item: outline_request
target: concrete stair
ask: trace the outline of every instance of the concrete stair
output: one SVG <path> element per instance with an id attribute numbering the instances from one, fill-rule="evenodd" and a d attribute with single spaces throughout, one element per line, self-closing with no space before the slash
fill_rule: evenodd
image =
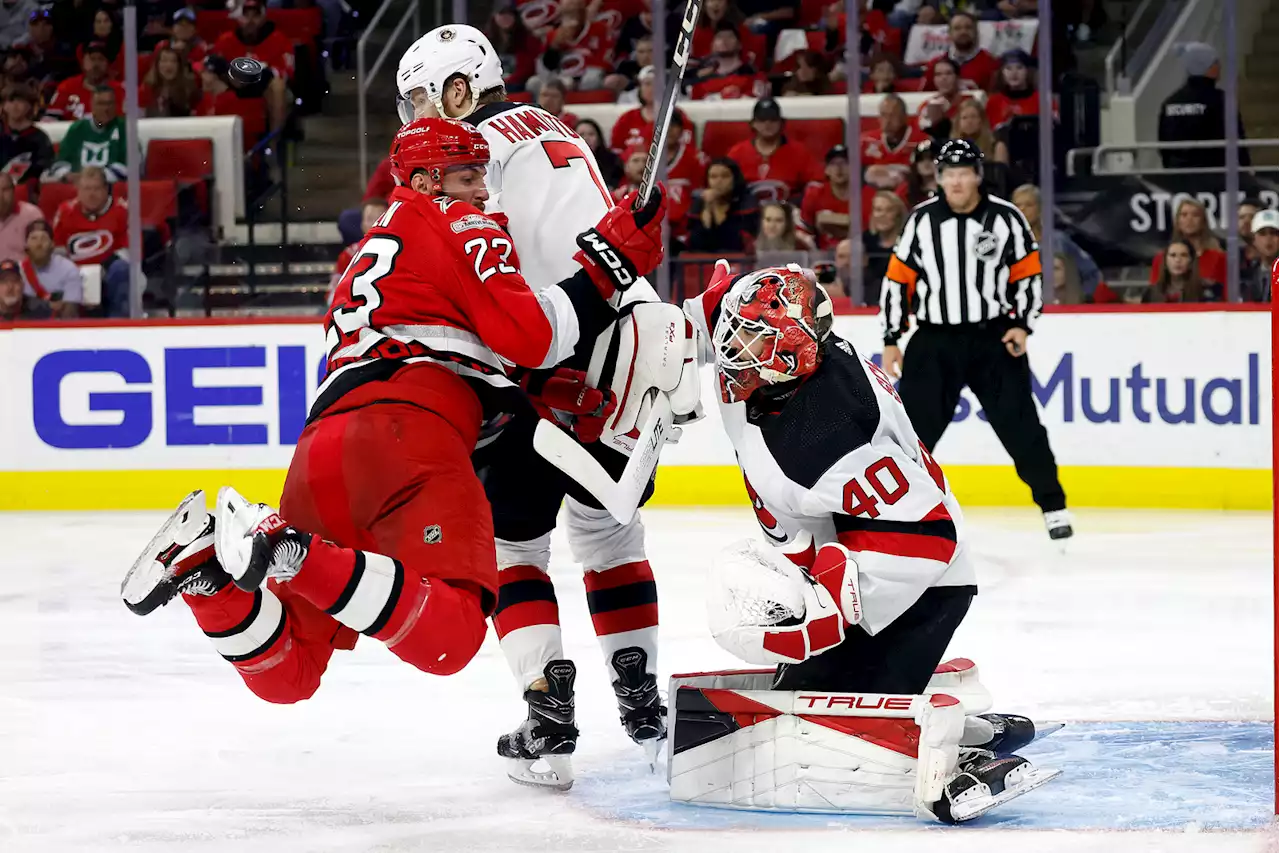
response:
<path id="1" fill-rule="evenodd" d="M 1248 52 L 1244 58 L 1239 89 L 1239 97 L 1246 137 L 1253 139 L 1280 139 L 1280 59 L 1276 47 L 1276 33 L 1280 23 L 1280 2 L 1271 0 L 1258 27 L 1250 33 L 1244 34 L 1241 41 Z M 1276 165 L 1280 162 L 1276 146 L 1269 146 L 1264 148 L 1250 148 L 1253 165 Z"/>

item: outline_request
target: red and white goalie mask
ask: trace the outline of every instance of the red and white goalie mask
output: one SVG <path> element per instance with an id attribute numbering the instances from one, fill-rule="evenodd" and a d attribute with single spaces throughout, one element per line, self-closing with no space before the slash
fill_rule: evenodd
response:
<path id="1" fill-rule="evenodd" d="M 719 318 L 713 331 L 716 365 L 722 399 L 727 403 L 744 401 L 756 390 L 767 385 L 781 384 L 800 379 L 814 372 L 819 364 L 821 343 L 830 332 L 833 311 L 830 299 L 822 287 L 803 273 L 799 266 L 792 264 L 785 267 L 768 268 L 745 275 L 733 285 L 722 301 Z"/>

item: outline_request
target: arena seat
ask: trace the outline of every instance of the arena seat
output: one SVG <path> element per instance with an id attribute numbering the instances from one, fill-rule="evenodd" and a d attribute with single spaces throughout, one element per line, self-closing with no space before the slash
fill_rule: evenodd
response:
<path id="1" fill-rule="evenodd" d="M 297 8 L 293 9 L 273 8 L 268 10 L 267 19 L 272 21 L 282 33 L 296 42 L 311 43 L 322 37 L 324 26 L 323 17 L 320 8 L 315 6 L 308 8 Z"/>
<path id="2" fill-rule="evenodd" d="M 41 184 L 39 201 L 38 205 L 44 214 L 46 219 L 52 222 L 55 216 L 58 207 L 64 202 L 76 196 L 76 188 L 72 183 L 54 182 Z"/>
<path id="3" fill-rule="evenodd" d="M 724 157 L 730 148 L 739 141 L 752 138 L 753 133 L 748 121 L 708 121 L 703 127 L 701 148 L 710 158 Z"/>
<path id="4" fill-rule="evenodd" d="M 168 140 L 154 139 L 149 142 L 146 149 L 146 178 L 151 179 L 173 179 L 181 187 L 190 186 L 198 209 L 201 214 L 208 214 L 208 186 L 213 177 L 213 145 L 210 139 L 194 139 Z"/>
<path id="5" fill-rule="evenodd" d="M 140 211 L 143 225 L 151 227 L 167 226 L 169 220 L 177 217 L 177 181 L 167 180 L 140 180 L 140 190 L 141 200 Z M 122 199 L 127 196 L 127 181 L 116 181 L 111 188 L 113 198 Z"/>
<path id="6" fill-rule="evenodd" d="M 570 91 L 565 94 L 565 100 L 566 104 L 614 103 L 618 95 L 612 90 L 608 89 L 597 89 L 599 90 Z"/>
<path id="7" fill-rule="evenodd" d="M 830 119 L 802 119 L 788 121 L 786 127 L 788 138 L 800 141 L 820 163 L 824 161 L 827 151 L 832 147 L 843 142 L 845 134 L 845 122 L 841 119 L 834 118 Z"/>

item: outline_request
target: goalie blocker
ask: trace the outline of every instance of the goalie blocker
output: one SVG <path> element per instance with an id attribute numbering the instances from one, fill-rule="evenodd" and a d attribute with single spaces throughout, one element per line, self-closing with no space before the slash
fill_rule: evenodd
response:
<path id="1" fill-rule="evenodd" d="M 670 684 L 671 718 L 668 746 L 668 776 L 671 800 L 690 804 L 753 810 L 918 816 L 954 824 L 972 819 L 1055 778 L 1062 771 L 1035 768 L 1023 758 L 963 748 L 967 714 L 986 709 L 991 699 L 977 681 L 977 671 L 970 661 L 959 659 L 940 665 L 924 695 L 908 695 L 772 690 L 774 670 L 749 670 L 673 675 Z"/>

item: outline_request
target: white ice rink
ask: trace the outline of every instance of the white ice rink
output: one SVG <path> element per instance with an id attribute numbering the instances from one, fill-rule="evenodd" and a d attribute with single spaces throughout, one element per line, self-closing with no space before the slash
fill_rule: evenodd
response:
<path id="1" fill-rule="evenodd" d="M 1064 767 L 1063 778 L 972 825 L 953 829 L 898 820 L 750 814 L 673 806 L 665 800 L 662 778 L 642 772 L 639 752 L 623 736 L 585 607 L 582 581 L 560 538 L 554 568 L 568 652 L 580 664 L 578 785 L 562 796 L 508 783 L 493 748 L 496 737 L 516 724 L 525 712 L 493 636 L 466 671 L 449 679 L 423 676 L 368 639 L 334 659 L 315 699 L 289 708 L 256 700 L 212 649 L 180 602 L 140 619 L 120 605 L 117 584 L 162 513 L 0 515 L 0 851 L 237 851 L 439 851 L 631 851 L 895 853 L 899 851 L 1160 851 L 1273 851 L 1272 620 L 1270 517 L 1260 514 L 1083 511 L 1069 557 L 1053 552 L 1034 509 L 969 512 L 982 589 L 951 651 L 977 660 L 1000 709 L 1074 724 L 1026 752 L 1037 761 Z M 704 569 L 719 546 L 757 530 L 746 508 L 736 512 L 650 511 L 645 515 L 662 616 L 661 673 L 734 665 L 706 634 L 702 612 Z"/>

